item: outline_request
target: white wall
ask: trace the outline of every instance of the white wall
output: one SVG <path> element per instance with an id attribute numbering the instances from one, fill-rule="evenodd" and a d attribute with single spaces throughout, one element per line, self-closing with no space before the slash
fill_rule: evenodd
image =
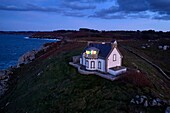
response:
<path id="1" fill-rule="evenodd" d="M 117 66 L 121 66 L 121 59 L 122 61 L 121 56 L 115 47 L 114 49 L 108 58 L 107 63 L 107 68 L 116 67 Z M 113 54 L 116 54 L 116 61 L 113 61 Z"/>
<path id="2" fill-rule="evenodd" d="M 82 64 L 82 58 L 80 58 L 80 64 Z"/>
<path id="3" fill-rule="evenodd" d="M 117 75 L 124 73 L 127 71 L 127 68 L 123 68 L 125 69 L 122 69 L 115 71 L 111 69 L 108 70 L 108 74 L 109 73 L 116 76 Z"/>
<path id="4" fill-rule="evenodd" d="M 84 55 L 82 55 L 82 65 L 84 65 L 84 66 L 86 65 L 86 59 L 85 59 Z M 84 54 L 84 53 L 83 53 Z"/>
<path id="5" fill-rule="evenodd" d="M 101 62 L 101 69 L 98 69 L 98 61 L 97 64 L 97 70 L 100 71 L 105 72 L 105 60 L 101 59 L 99 59 L 97 60 Z"/>
<path id="6" fill-rule="evenodd" d="M 87 67 L 86 65 L 86 69 L 89 70 L 97 70 L 98 66 L 98 62 L 97 61 L 99 60 L 95 59 L 85 59 L 89 61 L 89 66 Z M 91 68 L 91 62 L 94 61 L 95 65 L 95 67 L 93 68 Z"/>
<path id="7" fill-rule="evenodd" d="M 84 61 L 88 60 L 89 62 L 88 68 L 86 65 L 86 69 L 89 70 L 96 70 L 100 71 L 105 72 L 105 60 L 101 59 L 87 59 Z M 91 62 L 94 61 L 95 63 L 95 68 L 91 68 Z M 101 69 L 98 68 L 98 61 L 102 62 L 101 63 Z"/>

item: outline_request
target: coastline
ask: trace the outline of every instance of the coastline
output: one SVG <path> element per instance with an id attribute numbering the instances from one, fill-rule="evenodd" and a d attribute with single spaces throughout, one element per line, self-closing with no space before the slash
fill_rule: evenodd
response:
<path id="1" fill-rule="evenodd" d="M 65 102 L 68 102 L 68 105 L 71 106 L 77 104 L 78 107 L 80 102 L 86 102 L 83 97 L 79 102 L 72 102 L 72 105 L 70 105 L 70 94 L 74 99 L 79 99 L 78 95 L 87 95 L 87 91 L 91 96 L 95 93 L 90 91 L 97 91 L 98 96 L 102 96 L 105 100 L 106 93 L 113 96 L 113 103 L 116 102 L 118 103 L 115 104 L 122 107 L 122 104 L 118 104 L 120 103 L 114 100 L 117 100 L 124 103 L 129 103 L 132 108 L 136 106 L 142 106 L 141 104 L 137 105 L 132 102 L 139 102 L 136 100 L 141 99 L 137 97 L 144 96 L 148 99 L 152 99 L 153 102 L 156 95 L 152 96 L 150 92 L 145 88 L 141 89 L 131 84 L 126 82 L 121 81 L 116 81 L 112 84 L 108 81 L 96 77 L 88 76 L 90 77 L 81 76 L 73 69 L 68 64 L 73 55 L 80 53 L 80 48 L 83 49 L 86 45 L 86 43 L 71 41 L 73 42 L 59 43 L 59 42 L 51 44 L 47 44 L 52 46 L 43 53 L 39 54 L 37 58 L 34 61 L 20 67 L 15 70 L 10 82 L 11 89 L 8 90 L 1 101 L 2 103 L 1 109 L 5 111 L 12 111 L 23 110 L 23 112 L 32 112 L 27 109 L 34 110 L 37 108 L 42 108 L 47 105 L 43 103 L 45 102 L 51 105 L 52 99 L 56 101 L 55 107 L 58 105 L 60 108 L 61 101 L 57 101 L 64 98 Z M 158 109 L 164 110 L 166 106 L 157 106 Z M 90 99 L 86 97 L 87 101 L 92 100 L 97 96 L 92 96 Z M 148 105 L 150 107 L 144 107 L 144 109 L 149 109 L 153 107 Z M 137 93 L 130 94 L 136 90 L 138 95 L 133 95 Z M 96 103 L 100 103 L 100 100 L 95 99 Z M 88 85 L 89 89 L 87 89 L 83 86 Z M 30 108 L 33 106 L 36 106 L 36 108 Z M 15 106 L 17 108 L 10 109 Z M 118 94 L 121 98 L 117 97 Z M 68 87 L 72 87 L 69 90 Z M 103 94 L 99 93 L 103 91 Z M 151 103 L 148 100 L 147 103 Z M 38 101 L 41 104 L 37 104 Z M 67 90 L 62 91 L 66 88 Z M 58 99 L 58 94 L 60 96 Z M 52 108 L 51 106 L 47 107 Z M 72 95 L 72 93 L 76 93 Z M 30 107 L 26 105 L 30 105 Z M 127 109 L 129 108 L 124 107 Z M 123 100 L 120 99 L 123 98 Z M 79 86 L 77 87 L 74 86 Z M 75 92 L 72 91 L 77 91 Z M 137 91 L 142 91 L 140 92 Z M 63 106 L 66 107 L 68 106 Z"/>
<path id="2" fill-rule="evenodd" d="M 13 77 L 15 78 L 14 72 L 24 65 L 27 64 L 31 63 L 32 62 L 40 57 L 44 54 L 49 51 L 51 45 L 52 47 L 53 43 L 57 43 L 61 41 L 62 40 L 56 39 L 50 39 L 44 38 L 46 39 L 40 38 L 36 38 L 24 37 L 24 39 L 36 39 L 41 40 L 56 41 L 54 42 L 47 42 L 43 44 L 39 47 L 38 48 L 37 50 L 32 50 L 28 51 L 18 58 L 17 64 L 10 66 L 9 67 L 5 69 L 1 69 L 0 72 L 0 100 L 4 95 L 5 97 L 5 93 L 9 91 L 7 90 L 10 89 L 10 80 L 14 78 Z"/>
<path id="3" fill-rule="evenodd" d="M 55 41 L 60 41 L 60 39 L 55 38 L 57 39 L 45 38 L 36 38 L 24 37 L 26 39 L 35 39 L 42 40 Z"/>

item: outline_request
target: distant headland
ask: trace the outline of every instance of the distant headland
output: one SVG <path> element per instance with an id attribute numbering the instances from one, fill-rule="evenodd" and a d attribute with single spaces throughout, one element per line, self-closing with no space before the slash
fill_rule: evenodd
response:
<path id="1" fill-rule="evenodd" d="M 164 32 L 163 31 L 147 30 L 139 31 L 141 30 L 133 31 L 129 31 L 121 30 L 113 31 L 97 30 L 85 28 L 81 28 L 78 30 L 62 30 L 44 31 L 0 31 L 0 34 L 10 34 L 23 35 L 27 35 L 31 38 L 39 38 L 60 39 L 76 39 L 76 38 L 80 39 L 80 38 L 82 39 L 86 37 L 87 38 L 91 38 L 95 40 L 97 38 L 106 38 L 123 39 L 153 39 L 166 38 L 170 38 L 170 31 Z"/>

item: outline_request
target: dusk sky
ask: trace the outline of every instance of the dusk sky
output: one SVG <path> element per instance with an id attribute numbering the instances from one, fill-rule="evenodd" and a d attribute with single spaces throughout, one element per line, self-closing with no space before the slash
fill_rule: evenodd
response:
<path id="1" fill-rule="evenodd" d="M 88 28 L 102 30 L 145 30 L 152 29 L 158 31 L 162 30 L 163 31 L 170 31 L 170 0 L 0 0 L 0 30 L 6 31 L 21 30 L 29 31 L 36 30 L 41 30 L 39 31 L 47 30 L 51 30 L 68 29 L 77 30 L 80 28 Z"/>

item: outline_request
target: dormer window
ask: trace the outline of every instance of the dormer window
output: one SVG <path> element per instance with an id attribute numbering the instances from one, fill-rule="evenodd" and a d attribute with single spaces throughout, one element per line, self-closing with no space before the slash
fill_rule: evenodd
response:
<path id="1" fill-rule="evenodd" d="M 87 51 L 83 52 L 86 54 L 84 54 L 86 58 L 94 59 L 98 58 L 98 56 L 99 50 L 97 48 L 91 47 L 85 50 Z"/>
<path id="2" fill-rule="evenodd" d="M 88 51 L 90 50 L 86 50 L 86 54 L 88 55 L 91 54 L 89 55 L 93 55 L 97 54 L 97 51 L 93 50 Z"/>

